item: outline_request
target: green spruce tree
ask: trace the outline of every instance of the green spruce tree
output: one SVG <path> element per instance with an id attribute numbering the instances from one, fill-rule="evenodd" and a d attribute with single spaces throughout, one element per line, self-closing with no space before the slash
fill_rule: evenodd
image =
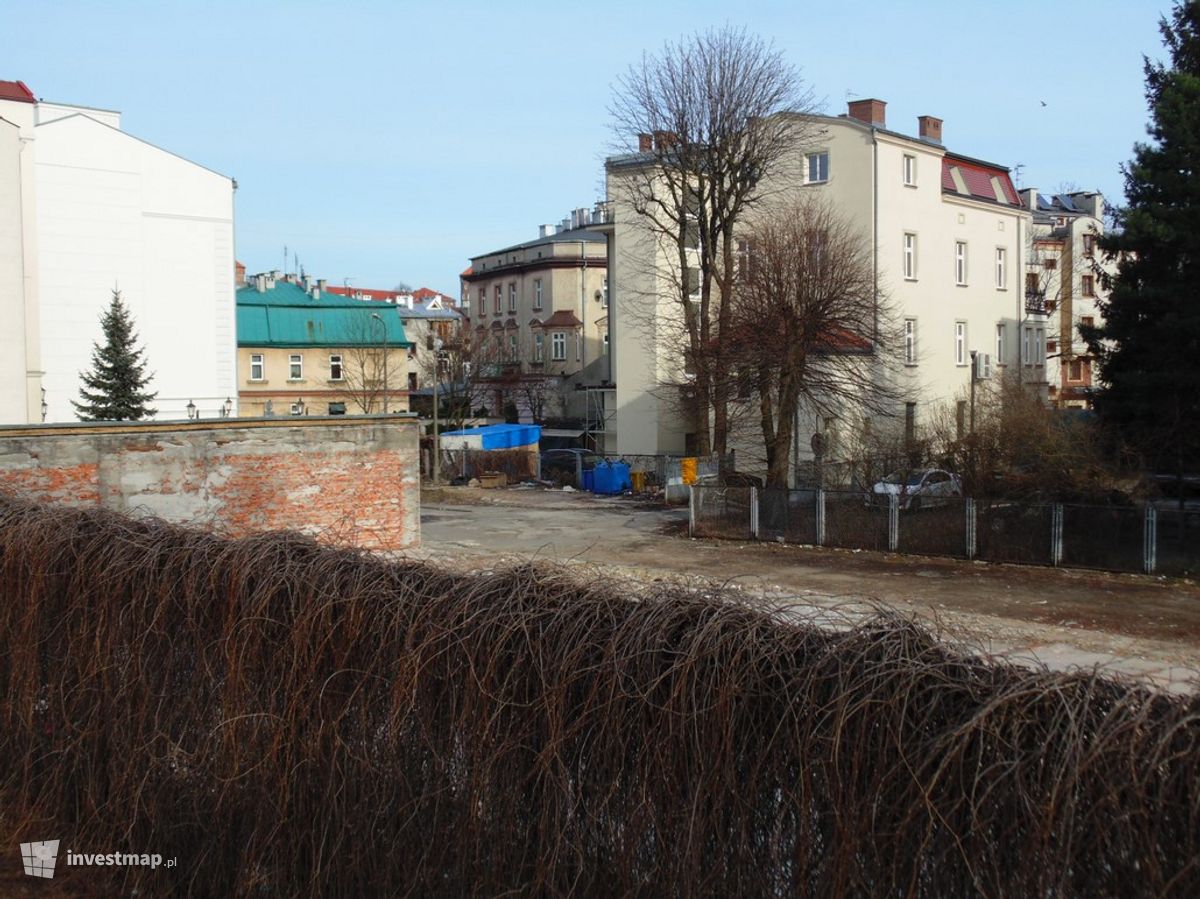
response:
<path id="1" fill-rule="evenodd" d="M 105 345 L 93 344 L 92 371 L 79 374 L 84 386 L 79 390 L 83 403 L 72 403 L 79 417 L 85 421 L 135 421 L 151 417 L 156 411 L 148 405 L 157 395 L 144 390 L 152 377 L 146 373 L 142 349 L 138 348 L 132 317 L 122 301 L 119 290 L 114 290 L 110 306 L 101 319 Z"/>
<path id="2" fill-rule="evenodd" d="M 1096 411 L 1125 446 L 1137 450 L 1148 465 L 1170 472 L 1200 470 L 1200 210 L 1200 1 L 1187 0 L 1174 6 L 1170 19 L 1161 19 L 1160 28 L 1170 55 L 1170 64 L 1145 61 L 1146 93 L 1151 112 L 1150 142 L 1135 144 L 1134 157 L 1124 168 L 1127 206 L 1116 213 L 1116 226 L 1099 244 L 1117 264 L 1114 277 L 1104 279 L 1110 295 L 1100 305 L 1104 324 L 1079 331 L 1099 361 L 1102 387 L 1095 404 Z"/>

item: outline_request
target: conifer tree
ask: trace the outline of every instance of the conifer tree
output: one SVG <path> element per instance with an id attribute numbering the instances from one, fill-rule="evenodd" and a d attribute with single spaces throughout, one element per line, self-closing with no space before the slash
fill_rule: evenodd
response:
<path id="1" fill-rule="evenodd" d="M 145 391 L 152 375 L 146 374 L 142 348 L 138 348 L 132 317 L 122 301 L 119 290 L 114 289 L 111 304 L 101 319 L 105 345 L 93 343 L 92 371 L 79 374 L 83 383 L 80 393 L 83 403 L 71 403 L 83 421 L 135 421 L 151 417 L 156 411 L 148 405 L 158 394 Z"/>
<path id="2" fill-rule="evenodd" d="M 1200 153 L 1200 1 L 1184 0 L 1159 22 L 1171 63 L 1145 61 L 1146 94 L 1151 112 L 1150 142 L 1135 144 L 1134 157 L 1124 168 L 1127 205 L 1116 213 L 1116 227 L 1099 242 L 1108 257 L 1117 261 L 1115 276 L 1104 279 L 1110 295 L 1100 305 L 1104 324 L 1079 330 L 1099 361 L 1102 386 L 1094 407 L 1125 445 L 1139 450 L 1150 465 L 1168 471 L 1200 470 Z"/>

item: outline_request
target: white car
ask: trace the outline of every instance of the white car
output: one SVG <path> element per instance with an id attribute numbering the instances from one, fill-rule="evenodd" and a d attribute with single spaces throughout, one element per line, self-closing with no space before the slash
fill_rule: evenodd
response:
<path id="1" fill-rule="evenodd" d="M 961 479 L 955 474 L 939 469 L 922 469 L 906 472 L 896 472 L 873 485 L 868 501 L 874 504 L 886 504 L 890 495 L 898 496 L 901 509 L 910 511 L 946 504 L 952 497 L 963 497 Z"/>

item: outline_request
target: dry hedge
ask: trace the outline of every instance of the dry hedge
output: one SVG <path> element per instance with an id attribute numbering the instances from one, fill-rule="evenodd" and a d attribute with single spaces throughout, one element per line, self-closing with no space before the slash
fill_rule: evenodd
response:
<path id="1" fill-rule="evenodd" d="M 69 511 L 0 500 L 0 811 L 11 840 L 63 837 L 63 851 L 152 851 L 179 858 L 178 869 L 93 869 L 97 881 L 155 896 L 560 896 L 1195 896 L 1200 890 L 1200 702 L 1096 675 L 1049 673 L 955 654 L 914 623 L 885 615 L 853 627 L 832 630 L 727 596 L 717 600 L 667 586 L 632 598 L 603 582 L 584 584 L 552 569 L 527 567 L 473 576 L 326 547 L 296 535 L 275 533 L 238 540 L 100 511 Z"/>

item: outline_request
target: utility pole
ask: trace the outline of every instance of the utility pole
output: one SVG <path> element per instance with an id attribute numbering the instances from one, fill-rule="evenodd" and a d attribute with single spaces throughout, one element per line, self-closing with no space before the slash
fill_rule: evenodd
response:
<path id="1" fill-rule="evenodd" d="M 371 313 L 371 318 L 380 322 L 383 328 L 383 339 L 382 343 L 383 349 L 383 393 L 382 397 L 383 405 L 383 413 L 388 415 L 388 357 L 387 332 L 386 323 L 378 313 Z"/>
<path id="2" fill-rule="evenodd" d="M 439 482 L 440 455 L 439 415 L 441 363 L 443 340 L 435 337 L 434 344 L 434 377 L 432 402 L 433 408 L 433 427 L 431 477 L 433 485 L 437 486 Z"/>

